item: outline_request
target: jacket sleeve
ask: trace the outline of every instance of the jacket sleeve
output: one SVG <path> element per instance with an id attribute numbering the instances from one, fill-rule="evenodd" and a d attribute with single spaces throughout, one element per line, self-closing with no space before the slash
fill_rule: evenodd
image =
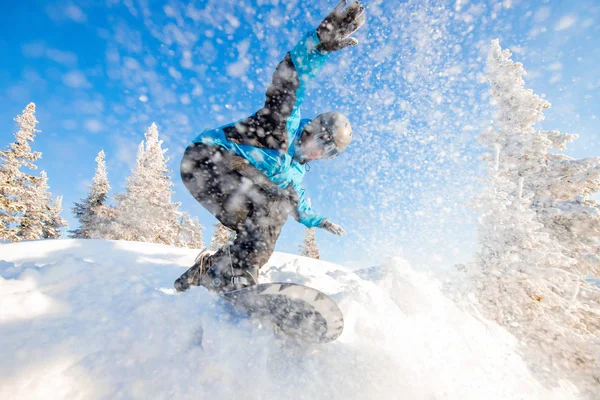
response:
<path id="1" fill-rule="evenodd" d="M 327 60 L 328 54 L 320 52 L 317 47 L 320 43 L 316 31 L 312 31 L 305 36 L 284 58 L 278 65 L 274 73 L 272 81 L 267 90 L 265 105 L 253 115 L 223 130 L 227 139 L 239 144 L 245 144 L 253 146 L 286 151 L 289 147 L 287 129 L 290 123 L 298 123 L 300 118 L 299 107 L 303 100 L 306 87 L 310 80 L 314 78 Z"/>
<path id="2" fill-rule="evenodd" d="M 313 210 L 310 205 L 310 201 L 305 197 L 305 189 L 301 187 L 301 185 L 294 184 L 293 188 L 297 196 L 296 199 L 297 201 L 296 212 L 293 213 L 294 218 L 305 226 L 309 228 L 318 227 L 324 218 Z"/>

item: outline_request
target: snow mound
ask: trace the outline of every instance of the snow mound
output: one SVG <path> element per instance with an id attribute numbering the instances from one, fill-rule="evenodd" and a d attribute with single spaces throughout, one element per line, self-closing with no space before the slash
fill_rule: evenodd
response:
<path id="1" fill-rule="evenodd" d="M 333 264 L 277 252 L 261 271 L 261 281 L 286 281 L 309 285 L 330 294 L 346 316 L 344 334 L 335 342 L 319 346 L 301 347 L 276 339 L 271 330 L 254 321 L 233 316 L 219 298 L 198 287 L 180 295 L 172 290 L 172 282 L 192 263 L 197 251 L 151 244 L 115 241 L 64 240 L 0 244 L 0 399 L 140 398 L 281 399 L 482 399 L 575 399 L 575 389 L 565 383 L 550 391 L 536 382 L 515 350 L 515 339 L 495 324 L 467 315 L 442 295 L 433 277 L 413 271 L 403 260 L 393 260 L 384 266 L 355 271 Z"/>

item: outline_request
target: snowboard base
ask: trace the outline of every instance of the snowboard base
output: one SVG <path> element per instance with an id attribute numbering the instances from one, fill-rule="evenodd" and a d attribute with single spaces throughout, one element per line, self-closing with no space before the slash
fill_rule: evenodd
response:
<path id="1" fill-rule="evenodd" d="M 344 324 L 342 312 L 334 301 L 327 295 L 313 288 L 291 283 L 275 283 L 260 284 L 247 288 L 223 293 L 221 296 L 237 308 L 247 313 L 251 317 L 269 322 L 274 326 L 276 333 L 291 337 L 297 340 L 312 343 L 326 343 L 337 339 L 342 333 Z"/>

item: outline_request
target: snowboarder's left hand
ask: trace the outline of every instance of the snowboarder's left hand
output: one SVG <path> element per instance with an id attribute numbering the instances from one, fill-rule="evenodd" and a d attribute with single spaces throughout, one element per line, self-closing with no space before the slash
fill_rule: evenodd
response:
<path id="1" fill-rule="evenodd" d="M 321 23 L 317 29 L 317 34 L 321 43 L 318 48 L 321 51 L 330 52 L 342 49 L 349 46 L 354 46 L 358 44 L 358 40 L 350 36 L 363 25 L 366 20 L 365 9 L 363 5 L 357 0 L 351 4 L 348 8 L 344 9 L 348 0 L 342 0 L 334 9 Z"/>
<path id="2" fill-rule="evenodd" d="M 340 226 L 327 220 L 328 219 L 324 219 L 320 226 L 322 228 L 330 232 L 339 236 L 345 235 L 346 231 Z"/>

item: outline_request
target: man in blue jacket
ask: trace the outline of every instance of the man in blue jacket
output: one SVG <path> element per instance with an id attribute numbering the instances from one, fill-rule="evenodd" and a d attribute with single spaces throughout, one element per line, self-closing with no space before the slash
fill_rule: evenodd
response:
<path id="1" fill-rule="evenodd" d="M 310 32 L 287 54 L 277 67 L 267 91 L 265 105 L 252 116 L 224 126 L 202 132 L 186 150 L 181 163 L 181 175 L 183 182 L 192 195 L 225 226 L 236 232 L 235 239 L 212 255 L 204 251 L 197 258 L 193 266 L 174 282 L 177 291 L 185 291 L 192 285 L 202 285 L 210 290 L 220 292 L 238 289 L 256 284 L 259 270 L 271 257 L 281 230 L 289 214 L 306 227 L 320 227 L 340 236 L 346 232 L 342 228 L 313 211 L 301 185 L 308 161 L 334 158 L 348 146 L 352 138 L 352 131 L 349 120 L 339 112 L 326 112 L 311 120 L 300 118 L 300 108 L 308 82 L 315 77 L 326 61 L 330 53 L 358 43 L 351 35 L 366 21 L 364 6 L 356 1 L 346 8 L 346 0 L 342 0 L 315 31 Z"/>

